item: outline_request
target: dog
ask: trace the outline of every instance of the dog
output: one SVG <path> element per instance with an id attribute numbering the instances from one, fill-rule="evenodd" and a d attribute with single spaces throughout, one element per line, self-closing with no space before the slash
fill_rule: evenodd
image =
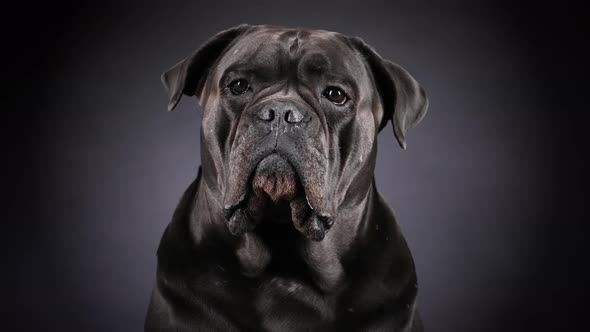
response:
<path id="1" fill-rule="evenodd" d="M 418 124 L 426 113 L 428 103 L 424 90 L 406 70 L 382 57 L 361 39 L 323 30 L 295 29 L 264 25 L 242 25 L 217 33 L 194 53 L 165 72 L 161 77 L 169 96 L 168 110 L 172 111 L 183 95 L 196 96 L 202 109 L 201 140 L 201 164 L 197 177 L 183 195 L 162 237 L 157 253 L 158 263 L 156 279 L 145 322 L 145 331 L 423 331 L 416 305 L 417 279 L 413 259 L 390 208 L 376 189 L 374 178 L 378 134 L 390 120 L 398 143 L 405 150 L 407 131 Z"/>

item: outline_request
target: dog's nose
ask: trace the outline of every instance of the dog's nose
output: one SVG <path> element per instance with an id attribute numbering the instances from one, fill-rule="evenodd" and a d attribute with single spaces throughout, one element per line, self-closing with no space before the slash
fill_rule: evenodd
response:
<path id="1" fill-rule="evenodd" d="M 302 121 L 305 117 L 305 111 L 294 102 L 288 101 L 276 101 L 270 103 L 266 105 L 255 114 L 260 120 L 268 122 L 272 122 L 276 119 L 282 118 L 288 123 L 294 124 Z"/>
<path id="2" fill-rule="evenodd" d="M 265 107 L 257 113 L 258 118 L 264 121 L 273 121 L 275 117 L 275 110 L 271 108 L 267 108 Z"/>
<path id="3" fill-rule="evenodd" d="M 301 121 L 303 118 L 304 117 L 302 112 L 297 109 L 293 108 L 295 109 L 290 109 L 286 111 L 285 118 L 285 120 L 289 123 L 296 123 L 301 122 Z"/>

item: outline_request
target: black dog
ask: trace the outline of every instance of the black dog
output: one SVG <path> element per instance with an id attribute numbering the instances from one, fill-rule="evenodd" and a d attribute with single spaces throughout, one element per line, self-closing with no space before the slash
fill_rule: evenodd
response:
<path id="1" fill-rule="evenodd" d="M 416 81 L 401 67 L 382 58 L 361 40 L 332 32 L 278 27 L 242 25 L 219 33 L 193 54 L 164 73 L 162 78 L 170 96 L 168 110 L 173 110 L 183 94 L 197 96 L 202 108 L 201 147 L 202 165 L 196 180 L 189 186 L 162 238 L 158 251 L 157 282 L 152 295 L 145 326 L 146 331 L 422 331 L 416 308 L 417 281 L 412 257 L 390 209 L 377 191 L 373 180 L 377 148 L 377 133 L 391 120 L 398 143 L 404 148 L 406 131 L 420 121 L 427 109 L 427 99 Z"/>

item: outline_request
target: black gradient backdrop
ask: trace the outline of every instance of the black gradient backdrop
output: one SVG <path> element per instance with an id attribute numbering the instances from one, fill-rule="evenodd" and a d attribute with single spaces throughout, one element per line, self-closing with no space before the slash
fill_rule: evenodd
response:
<path id="1" fill-rule="evenodd" d="M 582 192 L 587 180 L 582 174 L 583 104 L 577 89 L 583 82 L 583 58 L 576 47 L 581 40 L 579 11 L 564 5 L 558 8 L 442 7 L 423 3 L 409 7 L 386 1 L 338 2 L 192 2 L 160 5 L 108 3 L 93 7 L 78 3 L 34 5 L 12 12 L 13 20 L 4 22 L 9 38 L 5 54 L 12 58 L 5 63 L 10 79 L 4 143 L 16 162 L 8 163 L 8 183 L 15 185 L 3 201 L 8 204 L 3 276 L 8 278 L 8 298 L 1 308 L 13 330 L 104 331 L 141 331 L 155 273 L 157 244 L 182 193 L 195 176 L 200 161 L 199 142 L 200 111 L 194 98 L 184 98 L 175 112 L 166 114 L 166 96 L 159 80 L 160 73 L 186 56 L 215 32 L 242 23 L 313 27 L 360 37 L 412 73 L 428 92 L 431 108 L 422 123 L 408 134 L 408 150 L 399 150 L 389 125 L 380 135 L 376 176 L 378 187 L 395 210 L 416 262 L 420 284 L 419 306 L 428 331 L 521 331 L 537 328 L 564 330 L 574 327 L 582 309 L 580 302 L 584 288 Z"/>

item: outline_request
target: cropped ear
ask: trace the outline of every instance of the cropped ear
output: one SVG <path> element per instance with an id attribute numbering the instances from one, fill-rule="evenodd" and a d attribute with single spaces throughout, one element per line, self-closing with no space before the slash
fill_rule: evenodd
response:
<path id="1" fill-rule="evenodd" d="M 199 96 L 202 90 L 210 68 L 229 45 L 239 36 L 249 29 L 249 25 L 243 24 L 236 27 L 222 31 L 212 37 L 196 51 L 190 56 L 181 61 L 169 69 L 161 75 L 161 79 L 169 96 L 168 111 L 172 111 L 176 106 L 180 100 L 183 94 L 190 96 L 196 95 Z"/>
<path id="2" fill-rule="evenodd" d="M 402 149 L 406 149 L 406 143 L 405 139 L 407 130 L 417 125 L 425 115 L 428 107 L 428 101 L 425 92 L 418 83 L 408 72 L 398 65 L 383 58 L 360 38 L 350 38 L 351 42 L 366 60 L 372 73 L 378 91 L 381 98 L 384 111 L 384 116 L 380 124 L 379 130 L 383 129 L 387 124 L 387 120 L 391 120 L 395 136 Z"/>

